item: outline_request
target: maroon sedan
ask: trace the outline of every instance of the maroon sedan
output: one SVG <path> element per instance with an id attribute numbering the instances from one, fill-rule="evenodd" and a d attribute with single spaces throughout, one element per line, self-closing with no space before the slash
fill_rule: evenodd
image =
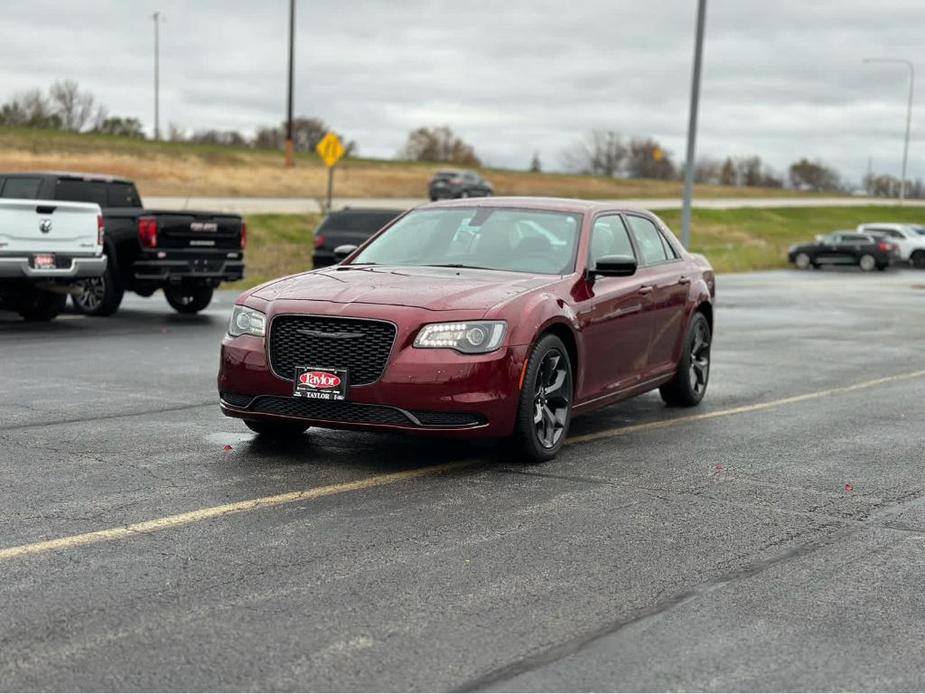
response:
<path id="1" fill-rule="evenodd" d="M 240 295 L 223 342 L 218 382 L 222 411 L 264 436 L 298 435 L 311 426 L 511 438 L 529 460 L 550 460 L 564 444 L 571 417 L 658 388 L 669 405 L 692 406 L 701 402 L 708 384 L 713 317 L 714 273 L 705 258 L 687 253 L 662 222 L 648 212 L 595 202 L 533 198 L 496 198 L 427 204 L 404 214 L 335 266 L 272 281 Z"/>

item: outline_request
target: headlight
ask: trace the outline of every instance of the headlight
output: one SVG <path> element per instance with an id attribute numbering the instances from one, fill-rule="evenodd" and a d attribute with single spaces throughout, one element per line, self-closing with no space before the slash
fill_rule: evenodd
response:
<path id="1" fill-rule="evenodd" d="M 235 337 L 246 334 L 261 337 L 265 337 L 266 316 L 261 312 L 251 308 L 235 305 L 228 328 L 228 335 Z"/>
<path id="2" fill-rule="evenodd" d="M 470 354 L 479 354 L 493 351 L 501 346 L 506 332 L 507 324 L 503 321 L 473 321 L 453 323 L 438 323 L 425 325 L 418 334 L 413 344 L 414 348 L 436 348 L 453 349 L 460 352 Z"/>

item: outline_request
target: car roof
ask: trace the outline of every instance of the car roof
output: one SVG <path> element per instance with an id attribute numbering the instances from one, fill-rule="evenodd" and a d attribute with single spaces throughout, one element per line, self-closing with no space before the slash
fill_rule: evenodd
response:
<path id="1" fill-rule="evenodd" d="M 639 212 L 651 215 L 650 211 L 640 208 L 621 204 L 617 201 L 597 201 L 569 198 L 518 196 L 502 197 L 495 196 L 483 198 L 471 198 L 447 200 L 424 204 L 415 209 L 467 208 L 474 207 L 519 209 L 580 213 L 595 213 L 604 211 L 625 212 Z"/>
<path id="2" fill-rule="evenodd" d="M 406 210 L 401 208 L 358 207 L 352 207 L 348 206 L 341 209 L 330 212 L 329 215 L 353 214 L 360 213 L 385 214 L 392 214 L 396 215 L 401 214 Z"/>
<path id="3" fill-rule="evenodd" d="M 915 225 L 904 223 L 887 222 L 885 223 L 878 222 L 873 223 L 864 223 L 858 226 L 858 231 L 867 231 L 869 228 L 878 227 L 886 229 L 899 230 L 903 230 Z"/>
<path id="4" fill-rule="evenodd" d="M 127 178 L 105 174 L 100 174 L 84 172 L 54 171 L 20 171 L 18 172 L 10 172 L 0 173 L 0 176 L 6 177 L 29 176 L 42 176 L 104 182 L 132 183 L 132 180 Z"/>

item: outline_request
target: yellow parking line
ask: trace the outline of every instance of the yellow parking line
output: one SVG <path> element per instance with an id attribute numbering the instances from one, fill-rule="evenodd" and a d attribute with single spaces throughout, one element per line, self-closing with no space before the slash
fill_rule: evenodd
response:
<path id="1" fill-rule="evenodd" d="M 309 500 L 353 491 L 357 491 L 422 477 L 447 473 L 475 465 L 479 461 L 465 460 L 450 463 L 371 477 L 351 482 L 331 485 L 230 503 L 159 518 L 129 525 L 0 549 L 0 561 L 28 555 L 40 554 L 63 549 L 146 534 L 252 510 Z"/>
<path id="2" fill-rule="evenodd" d="M 113 528 L 0 549 L 0 561 L 146 534 L 248 511 L 394 484 L 403 481 L 442 474 L 468 468 L 486 462 L 471 459 L 383 475 L 379 475 L 351 482 L 319 487 L 225 504 Z M 636 432 L 660 429 L 687 423 L 764 410 L 869 388 L 879 385 L 918 378 L 925 376 L 924 369 L 780 399 L 700 414 L 614 428 L 568 439 L 567 444 L 587 442 Z"/>
<path id="3" fill-rule="evenodd" d="M 619 427 L 569 438 L 567 444 L 580 443 L 642 431 L 646 431 L 674 426 L 681 424 L 764 410 L 869 388 L 879 385 L 918 378 L 925 376 L 925 370 L 914 371 L 861 382 L 853 384 L 760 403 L 698 414 Z"/>

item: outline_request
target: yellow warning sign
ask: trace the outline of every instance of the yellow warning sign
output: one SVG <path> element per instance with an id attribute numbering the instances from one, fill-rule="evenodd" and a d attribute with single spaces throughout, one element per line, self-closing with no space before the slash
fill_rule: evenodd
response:
<path id="1" fill-rule="evenodd" d="M 316 150 L 328 168 L 333 167 L 344 155 L 346 151 L 339 137 L 334 132 L 328 132 L 316 146 Z"/>

